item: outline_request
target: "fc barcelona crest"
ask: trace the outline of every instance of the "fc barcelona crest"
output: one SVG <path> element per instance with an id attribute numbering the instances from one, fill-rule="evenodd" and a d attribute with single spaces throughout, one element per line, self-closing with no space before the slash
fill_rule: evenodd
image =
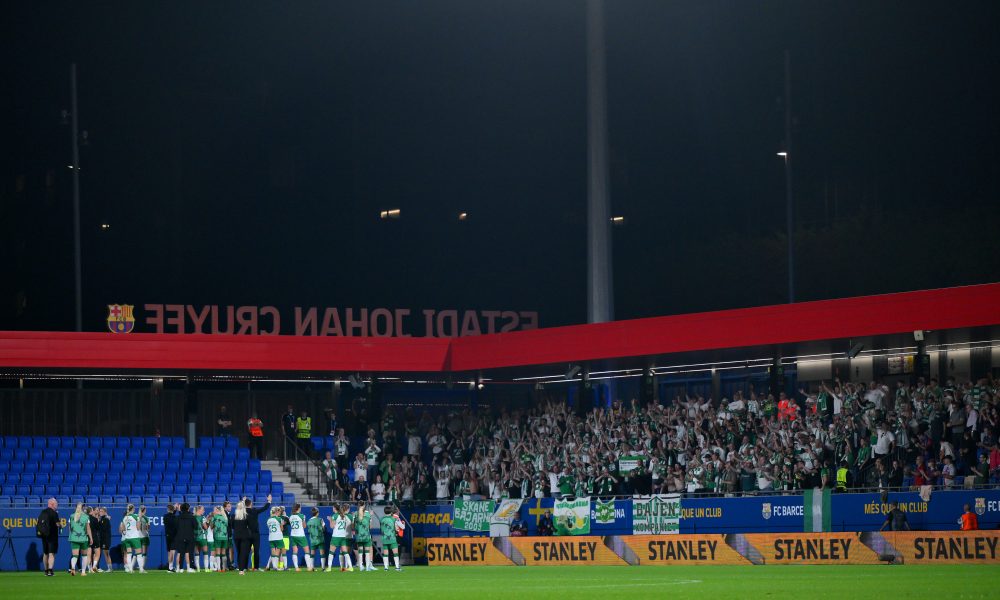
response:
<path id="1" fill-rule="evenodd" d="M 981 516 L 985 514 L 986 510 L 986 501 L 985 497 L 976 497 L 975 500 L 975 507 L 974 509 L 977 514 Z"/>
<path id="2" fill-rule="evenodd" d="M 108 305 L 109 313 L 107 318 L 107 322 L 109 330 L 114 333 L 129 333 L 133 331 L 135 325 L 135 321 L 133 313 L 134 305 L 124 305 L 115 304 Z"/>
<path id="3" fill-rule="evenodd" d="M 762 503 L 762 515 L 763 519 L 767 520 L 771 518 L 772 514 L 772 507 L 771 503 Z"/>

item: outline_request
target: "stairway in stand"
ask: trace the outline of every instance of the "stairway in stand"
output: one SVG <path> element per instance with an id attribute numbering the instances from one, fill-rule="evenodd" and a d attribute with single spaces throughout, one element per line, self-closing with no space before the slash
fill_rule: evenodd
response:
<path id="1" fill-rule="evenodd" d="M 315 499 L 311 494 L 292 477 L 292 475 L 283 468 L 280 461 L 271 460 L 261 461 L 261 469 L 271 471 L 272 475 L 272 481 L 283 483 L 284 492 L 290 494 L 294 494 L 297 503 L 306 503 Z M 286 507 L 290 510 L 291 507 Z"/>

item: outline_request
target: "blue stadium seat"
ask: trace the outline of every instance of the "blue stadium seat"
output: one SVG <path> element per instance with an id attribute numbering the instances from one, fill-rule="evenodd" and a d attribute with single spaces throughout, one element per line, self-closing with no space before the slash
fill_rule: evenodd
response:
<path id="1" fill-rule="evenodd" d="M 177 472 L 165 471 L 160 471 L 161 477 L 161 481 L 164 483 L 172 483 L 176 481 L 177 476 Z"/>
<path id="2" fill-rule="evenodd" d="M 66 474 L 68 471 L 68 463 L 59 461 L 54 463 L 53 468 L 54 471 Z"/>
<path id="3" fill-rule="evenodd" d="M 271 483 L 272 479 L 272 473 L 266 470 L 259 472 L 259 478 L 258 480 L 262 483 Z"/>
<path id="4" fill-rule="evenodd" d="M 103 442 L 104 438 L 98 437 L 88 438 L 89 447 L 92 449 L 99 450 L 104 448 Z"/>
<path id="5" fill-rule="evenodd" d="M 58 447 L 65 450 L 73 450 L 75 447 L 73 438 L 65 437 L 67 438 L 61 438 Z"/>
<path id="6" fill-rule="evenodd" d="M 88 473 L 94 473 L 97 468 L 95 461 L 84 461 L 82 465 L 83 472 Z"/>
<path id="7" fill-rule="evenodd" d="M 202 493 L 202 484 L 188 484 L 185 494 L 198 494 Z"/>
<path id="8" fill-rule="evenodd" d="M 133 473 L 138 469 L 138 462 L 134 460 L 129 460 L 124 462 L 124 466 L 123 471 Z"/>
<path id="9" fill-rule="evenodd" d="M 32 438 L 27 436 L 18 436 L 18 443 L 17 448 L 22 449 L 30 449 L 32 446 Z"/>
<path id="10" fill-rule="evenodd" d="M 72 460 L 73 455 L 73 451 L 68 449 L 60 449 L 56 451 L 56 457 L 52 459 L 54 463 L 55 462 L 68 462 Z"/>
<path id="11" fill-rule="evenodd" d="M 155 504 L 160 506 L 164 506 L 170 503 L 170 497 L 166 494 L 162 494 L 164 495 L 159 495 L 155 497 Z"/>
<path id="12" fill-rule="evenodd" d="M 249 449 L 245 448 L 237 448 L 235 457 L 236 461 L 240 461 L 241 462 L 246 461 L 250 459 L 250 453 Z"/>
<path id="13" fill-rule="evenodd" d="M 90 439 L 85 437 L 78 437 L 74 439 L 74 447 L 79 450 L 85 450 L 91 448 Z"/>
<path id="14" fill-rule="evenodd" d="M 53 448 L 45 448 L 42 453 L 42 459 L 48 461 L 53 462 L 57 460 L 58 450 Z"/>
<path id="15" fill-rule="evenodd" d="M 249 469 L 249 461 L 239 461 L 233 464 L 233 470 L 234 474 L 238 472 L 247 472 Z"/>
<path id="16" fill-rule="evenodd" d="M 63 474 L 63 483 L 72 485 L 76 483 L 80 477 L 79 471 L 64 471 Z M 86 478 L 86 475 L 83 476 Z"/>
<path id="17" fill-rule="evenodd" d="M 147 485 L 144 483 L 137 483 L 132 485 L 132 488 L 130 494 L 133 495 L 139 495 L 141 496 L 147 494 Z"/>
<path id="18" fill-rule="evenodd" d="M 198 470 L 196 469 L 190 472 L 190 483 L 204 483 L 207 477 L 204 470 Z"/>
<path id="19" fill-rule="evenodd" d="M 104 449 L 113 449 L 117 448 L 117 439 L 113 437 L 101 437 L 101 447 Z"/>
<path id="20" fill-rule="evenodd" d="M 164 469 L 168 471 L 178 471 L 180 468 L 180 462 L 176 460 L 168 460 L 165 464 Z"/>
<path id="21" fill-rule="evenodd" d="M 50 476 L 48 472 L 39 472 L 35 474 L 35 484 L 50 484 Z"/>
<path id="22" fill-rule="evenodd" d="M 185 471 L 177 471 L 175 478 L 176 483 L 180 483 L 185 484 L 190 483 L 192 479 L 192 473 Z"/>
<path id="23" fill-rule="evenodd" d="M 189 448 L 181 449 L 180 453 L 173 452 L 174 458 L 178 458 L 183 461 L 194 461 L 196 454 L 196 450 Z"/>
<path id="24" fill-rule="evenodd" d="M 171 494 L 178 494 L 183 495 L 188 493 L 189 484 L 176 483 L 178 484 L 174 484 Z"/>
<path id="25" fill-rule="evenodd" d="M 116 486 L 117 490 L 114 494 L 121 495 L 125 495 L 130 496 L 133 492 L 133 484 L 129 483 L 128 484 L 120 483 Z"/>
<path id="26" fill-rule="evenodd" d="M 43 506 L 43 501 L 41 495 L 36 495 L 34 496 L 27 497 L 25 502 L 26 506 L 31 507 L 39 507 Z"/>
<path id="27" fill-rule="evenodd" d="M 31 487 L 30 495 L 35 496 L 39 496 L 46 495 L 48 486 L 35 483 Z"/>
<path id="28" fill-rule="evenodd" d="M 118 471 L 111 471 L 109 470 L 106 474 L 106 482 L 111 483 L 117 483 L 121 481 L 122 473 Z"/>
<path id="29" fill-rule="evenodd" d="M 61 495 L 71 495 L 75 492 L 75 488 L 76 488 L 75 484 L 61 484 L 58 488 L 58 493 Z M 24 495 L 28 495 L 26 492 Z M 20 492 L 20 486 L 19 489 Z"/>
<path id="30" fill-rule="evenodd" d="M 27 484 L 33 484 L 35 481 L 35 472 L 25 472 L 21 474 L 20 483 Z"/>
<path id="31" fill-rule="evenodd" d="M 214 442 L 215 438 L 204 436 L 199 438 L 199 447 L 204 448 L 214 448 Z"/>
<path id="32" fill-rule="evenodd" d="M 0 451 L 0 462 L 8 463 L 14 460 L 15 449 L 10 448 L 6 448 Z"/>
<path id="33" fill-rule="evenodd" d="M 103 448 L 98 450 L 96 454 L 98 460 L 102 461 L 106 461 L 110 462 L 116 459 L 115 453 L 117 449 L 109 448 Z"/>
<path id="34" fill-rule="evenodd" d="M 128 505 L 128 500 L 127 496 L 121 495 L 115 495 L 113 498 L 113 505 L 124 507 L 127 503 Z"/>
<path id="35" fill-rule="evenodd" d="M 256 459 L 251 459 L 247 461 L 247 469 L 245 470 L 252 471 L 261 471 L 261 462 Z"/>
<path id="36" fill-rule="evenodd" d="M 131 440 L 128 438 L 121 437 L 123 438 L 115 438 L 115 448 L 122 450 L 126 450 L 131 448 Z"/>
<path id="37" fill-rule="evenodd" d="M 71 461 L 67 463 L 67 470 L 71 472 L 78 473 L 82 471 L 82 463 L 79 461 Z"/>
<path id="38" fill-rule="evenodd" d="M 147 474 L 152 471 L 152 460 L 138 460 L 137 463 L 137 469 L 136 473 Z"/>
<path id="39" fill-rule="evenodd" d="M 222 484 L 227 484 L 233 481 L 233 473 L 230 471 L 222 471 L 215 475 L 215 482 Z"/>
<path id="40" fill-rule="evenodd" d="M 217 484 L 211 483 L 205 483 L 207 484 L 202 484 L 201 489 L 201 493 L 208 494 L 212 494 L 216 493 L 218 487 Z"/>
<path id="41" fill-rule="evenodd" d="M 208 472 L 208 462 L 204 460 L 195 460 L 192 467 L 193 471 L 198 472 L 204 472 L 202 473 Z"/>
<path id="42" fill-rule="evenodd" d="M 42 449 L 33 449 L 28 452 L 27 462 L 41 462 L 43 453 Z"/>
<path id="43" fill-rule="evenodd" d="M 54 472 L 49 475 L 49 481 L 50 485 L 54 485 L 57 486 L 64 483 L 64 477 L 65 477 L 64 473 L 58 472 Z"/>
<path id="44" fill-rule="evenodd" d="M 153 456 L 153 460 L 164 462 L 168 460 L 170 455 L 170 450 L 162 448 L 158 448 L 155 452 Z"/>
<path id="45" fill-rule="evenodd" d="M 114 503 L 114 499 L 112 495 L 103 495 L 98 498 L 99 505 L 104 506 L 110 505 Z"/>
<path id="46" fill-rule="evenodd" d="M 91 482 L 97 484 L 104 484 L 107 480 L 107 474 L 105 470 L 98 469 L 98 470 L 88 475 Z"/>
<path id="47" fill-rule="evenodd" d="M 193 469 L 193 461 L 189 460 L 181 460 L 179 466 L 180 470 L 186 472 L 190 473 Z"/>
<path id="48" fill-rule="evenodd" d="M 135 480 L 135 473 L 132 471 L 119 471 L 118 473 L 119 481 L 122 483 L 133 483 Z"/>
<path id="49" fill-rule="evenodd" d="M 53 470 L 53 462 L 41 461 L 36 463 L 27 462 L 24 466 L 24 471 L 30 471 L 37 472 L 41 471 L 50 472 Z"/>
<path id="50" fill-rule="evenodd" d="M 146 445 L 146 439 L 142 437 L 131 437 L 131 448 L 136 449 L 144 449 Z"/>
<path id="51" fill-rule="evenodd" d="M 197 497 L 196 502 L 206 506 L 206 511 L 209 511 L 208 507 L 212 504 L 213 500 L 213 495 L 208 495 L 202 494 Z"/>
<path id="52" fill-rule="evenodd" d="M 151 483 L 146 485 L 146 493 L 148 494 L 157 495 L 161 493 L 163 488 L 162 484 L 156 483 Z"/>
<path id="53" fill-rule="evenodd" d="M 292 506 L 295 502 L 295 498 L 294 494 L 282 494 L 282 504 L 286 506 Z"/>
<path id="54" fill-rule="evenodd" d="M 15 462 L 24 462 L 28 460 L 28 457 L 31 450 L 24 448 L 18 448 L 14 453 L 14 458 L 13 456 Z"/>
<path id="55" fill-rule="evenodd" d="M 146 474 L 150 483 L 159 483 L 162 481 L 163 477 L 162 473 L 155 470 L 151 470 Z"/>
<path id="56" fill-rule="evenodd" d="M 169 445 L 171 449 L 179 449 L 185 447 L 184 439 L 180 437 L 173 437 L 169 439 Z"/>
<path id="57" fill-rule="evenodd" d="M 219 438 L 224 440 L 224 447 L 228 449 L 234 449 L 238 448 L 238 440 L 234 437 L 229 437 L 225 438 Z"/>

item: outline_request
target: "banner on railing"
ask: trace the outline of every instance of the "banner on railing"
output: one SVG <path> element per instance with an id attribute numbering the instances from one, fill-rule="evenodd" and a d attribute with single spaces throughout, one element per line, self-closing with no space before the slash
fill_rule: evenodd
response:
<path id="1" fill-rule="evenodd" d="M 488 532 L 490 528 L 490 521 L 495 509 L 495 500 L 474 500 L 456 499 L 454 503 L 454 510 L 452 522 L 452 526 L 456 529 L 471 531 Z"/>
<path id="2" fill-rule="evenodd" d="M 667 495 L 657 495 L 647 498 L 636 498 L 632 500 L 633 514 L 633 533 L 638 535 L 645 534 L 679 534 L 681 514 L 681 497 L 677 494 L 669 494 Z"/>
<path id="3" fill-rule="evenodd" d="M 590 535 L 590 497 L 581 497 L 573 500 L 559 500 L 555 501 L 554 522 L 555 533 L 560 536 L 571 535 Z"/>

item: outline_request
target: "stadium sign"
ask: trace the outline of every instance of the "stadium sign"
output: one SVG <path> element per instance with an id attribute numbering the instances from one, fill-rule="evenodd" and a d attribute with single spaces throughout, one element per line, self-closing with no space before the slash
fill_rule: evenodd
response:
<path id="1" fill-rule="evenodd" d="M 589 536 L 564 541 L 559 538 L 523 538 L 515 537 L 507 538 L 519 555 L 515 563 L 527 565 L 582 565 L 587 564 L 624 565 L 628 564 L 617 553 L 605 544 L 605 537 Z"/>
<path id="2" fill-rule="evenodd" d="M 133 332 L 243 335 L 274 335 L 368 337 L 455 337 L 499 333 L 538 328 L 539 318 L 537 311 L 500 310 L 481 310 L 386 308 L 295 307 L 283 310 L 275 306 L 235 305 L 197 305 L 146 303 L 141 310 L 130 304 L 108 304 L 107 326 L 113 333 L 129 333 Z"/>
<path id="3" fill-rule="evenodd" d="M 481 501 L 457 499 L 454 502 L 454 513 L 451 525 L 456 529 L 471 531 L 488 532 L 490 528 L 490 521 L 496 507 L 495 500 Z"/>
<path id="4" fill-rule="evenodd" d="M 450 539 L 432 538 L 427 540 L 425 545 L 427 562 L 429 566 L 464 566 L 475 565 L 498 566 L 509 566 L 514 563 L 494 546 L 489 538 L 466 538 Z"/>
<path id="5" fill-rule="evenodd" d="M 856 533 L 813 533 L 793 534 L 748 534 L 744 536 L 749 544 L 758 550 L 765 564 L 878 564 L 878 556 L 873 550 L 861 542 Z"/>
<path id="6" fill-rule="evenodd" d="M 726 543 L 725 536 L 715 535 L 682 535 L 666 537 L 656 536 L 641 536 L 637 535 L 620 537 L 635 554 L 639 565 L 747 565 L 751 562 Z"/>

